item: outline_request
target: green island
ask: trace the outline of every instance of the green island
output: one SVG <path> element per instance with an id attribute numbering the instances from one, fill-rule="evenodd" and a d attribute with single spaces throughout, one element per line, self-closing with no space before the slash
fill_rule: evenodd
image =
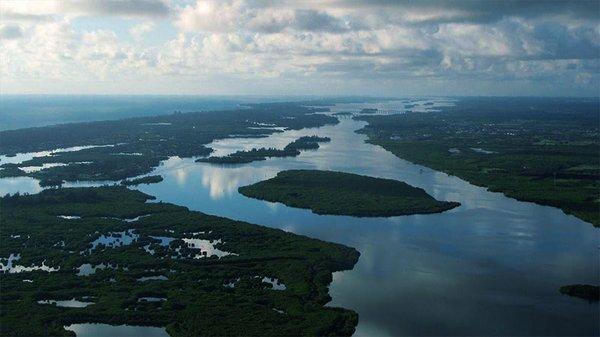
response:
<path id="1" fill-rule="evenodd" d="M 471 183 L 519 200 L 557 207 L 596 226 L 600 226 L 600 165 L 598 160 L 600 113 L 597 99 L 571 101 L 559 99 L 521 98 L 465 98 L 459 100 L 454 107 L 447 107 L 440 111 L 382 116 L 361 116 L 355 118 L 368 122 L 367 126 L 358 131 L 369 136 L 368 142 L 381 146 L 399 157 L 461 178 Z"/>
<path id="2" fill-rule="evenodd" d="M 126 186 L 133 186 L 141 184 L 149 184 L 158 183 L 162 181 L 163 181 L 163 177 L 160 175 L 150 175 L 152 176 L 147 176 L 138 178 L 130 179 L 126 179 L 121 181 L 120 184 Z"/>
<path id="3" fill-rule="evenodd" d="M 44 156 L 35 157 L 18 164 L 0 162 L 0 177 L 28 176 L 38 179 L 43 186 L 59 185 L 66 181 L 86 181 L 121 180 L 147 174 L 162 161 L 172 156 L 188 157 L 209 155 L 212 150 L 205 145 L 217 139 L 237 137 L 265 137 L 276 132 L 283 132 L 277 128 L 299 129 L 339 123 L 337 118 L 316 112 L 328 110 L 325 108 L 309 108 L 297 103 L 269 103 L 267 104 L 250 104 L 244 109 L 225 111 L 218 111 L 187 113 L 125 119 L 121 120 L 66 124 L 51 126 L 4 131 L 0 132 L 0 155 L 14 156 L 15 154 L 64 149 Z"/>
<path id="4" fill-rule="evenodd" d="M 596 302 L 600 301 L 600 287 L 598 286 L 583 284 L 576 284 L 572 285 L 563 286 L 559 289 L 560 293 L 564 294 L 569 296 L 576 297 L 587 300 L 591 302 Z"/>
<path id="5" fill-rule="evenodd" d="M 255 161 L 260 161 L 265 160 L 270 157 L 294 157 L 299 155 L 301 150 L 315 150 L 319 148 L 319 142 L 330 142 L 330 137 L 307 136 L 303 136 L 286 145 L 284 149 L 266 148 L 254 149 L 247 151 L 238 151 L 227 156 L 202 158 L 196 160 L 196 162 L 205 162 L 217 164 L 234 164 L 249 163 Z"/>
<path id="6" fill-rule="evenodd" d="M 237 191 L 246 196 L 272 202 L 280 202 L 288 206 L 309 209 L 317 214 L 348 215 L 352 216 L 367 217 L 438 213 L 457 207 L 460 203 L 454 202 L 438 201 L 429 195 L 422 189 L 413 187 L 401 181 L 364 176 L 342 172 L 311 170 L 286 170 L 278 173 L 276 177 L 251 185 L 240 187 Z"/>
<path id="7" fill-rule="evenodd" d="M 184 207 L 160 202 L 152 202 L 152 196 L 119 185 L 93 188 L 63 188 L 46 190 L 34 195 L 8 195 L 0 199 L 0 269 L 0 322 L 3 336 L 74 336 L 73 332 L 67 331 L 62 326 L 77 323 L 96 323 L 163 326 L 171 336 L 213 336 L 234 335 L 257 336 L 350 336 L 358 322 L 358 315 L 350 310 L 323 306 L 330 301 L 328 286 L 332 279 L 332 272 L 353 268 L 360 255 L 355 249 L 274 229 L 191 211 Z M 64 307 L 47 302 L 61 300 L 81 301 L 82 307 Z"/>

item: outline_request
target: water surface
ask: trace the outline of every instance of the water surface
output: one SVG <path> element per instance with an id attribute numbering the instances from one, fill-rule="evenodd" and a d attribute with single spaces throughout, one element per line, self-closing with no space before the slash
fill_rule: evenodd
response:
<path id="1" fill-rule="evenodd" d="M 77 337 L 106 337 L 110 336 L 129 337 L 138 337 L 142 336 L 147 337 L 167 337 L 169 336 L 164 328 L 121 325 L 115 326 L 106 324 L 90 323 L 85 323 L 83 324 L 73 324 L 65 327 L 65 329 L 75 332 Z"/>

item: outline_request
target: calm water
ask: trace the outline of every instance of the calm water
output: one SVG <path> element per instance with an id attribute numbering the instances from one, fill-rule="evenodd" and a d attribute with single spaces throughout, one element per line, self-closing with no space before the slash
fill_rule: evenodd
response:
<path id="1" fill-rule="evenodd" d="M 457 178 L 399 159 L 379 147 L 364 143 L 366 137 L 353 132 L 365 124 L 342 117 L 339 125 L 274 134 L 266 139 L 222 140 L 211 144 L 221 155 L 244 148 L 275 146 L 281 148 L 301 135 L 329 136 L 333 141 L 323 144 L 318 151 L 308 151 L 295 158 L 278 158 L 244 165 L 221 166 L 195 162 L 191 159 L 170 158 L 153 172 L 163 174 L 164 182 L 137 188 L 164 201 L 186 206 L 194 210 L 265 225 L 354 247 L 362 253 L 354 270 L 335 273 L 330 290 L 333 300 L 329 305 L 353 309 L 361 315 L 356 336 L 442 335 L 598 335 L 598 305 L 559 294 L 558 287 L 574 283 L 598 283 L 599 273 L 598 231 L 588 224 L 557 209 L 514 200 L 472 185 Z M 460 207 L 441 214 L 378 218 L 361 218 L 315 215 L 309 211 L 247 198 L 237 193 L 238 187 L 272 177 L 281 170 L 298 168 L 327 169 L 402 180 L 425 190 L 438 199 L 462 202 Z M 18 190 L 34 192 L 40 188 L 34 180 L 0 179 L 0 193 Z M 334 111 L 358 110 L 375 105 L 346 104 L 337 106 Z M 400 102 L 389 102 L 379 108 L 395 112 L 404 110 Z"/>
<path id="2" fill-rule="evenodd" d="M 106 324 L 87 323 L 85 324 L 73 324 L 65 327 L 65 329 L 75 332 L 78 337 L 82 336 L 89 337 L 107 337 L 111 336 L 128 337 L 169 337 L 164 328 L 151 327 L 133 326 L 122 325 L 114 326 Z"/>

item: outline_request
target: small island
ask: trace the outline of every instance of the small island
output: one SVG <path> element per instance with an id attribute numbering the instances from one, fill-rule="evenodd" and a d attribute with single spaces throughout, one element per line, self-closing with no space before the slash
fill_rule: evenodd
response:
<path id="1" fill-rule="evenodd" d="M 196 162 L 206 162 L 214 164 L 241 164 L 265 160 L 272 157 L 294 157 L 299 155 L 301 150 L 315 150 L 319 148 L 319 143 L 327 142 L 331 141 L 329 137 L 308 136 L 303 136 L 286 145 L 284 149 L 266 148 L 253 149 L 248 151 L 238 151 L 229 155 L 221 157 L 210 157 L 197 159 Z"/>
<path id="2" fill-rule="evenodd" d="M 587 300 L 591 302 L 596 302 L 600 301 L 600 287 L 598 286 L 583 284 L 574 284 L 572 285 L 563 286 L 559 289 L 560 293 L 573 297 L 575 297 Z"/>
<path id="3" fill-rule="evenodd" d="M 251 185 L 240 187 L 237 191 L 246 196 L 272 202 L 281 202 L 288 206 L 309 209 L 318 214 L 346 215 L 364 217 L 396 216 L 403 215 L 439 213 L 461 205 L 457 202 L 438 201 L 421 189 L 396 180 L 378 178 L 340 172 L 312 170 L 289 170 L 280 172 L 274 178 Z"/>
<path id="4" fill-rule="evenodd" d="M 149 184 L 158 183 L 162 181 L 163 181 L 163 177 L 160 175 L 152 175 L 150 176 L 146 176 L 138 178 L 121 180 L 120 184 L 122 185 L 129 186 L 133 186 L 141 184 Z"/>

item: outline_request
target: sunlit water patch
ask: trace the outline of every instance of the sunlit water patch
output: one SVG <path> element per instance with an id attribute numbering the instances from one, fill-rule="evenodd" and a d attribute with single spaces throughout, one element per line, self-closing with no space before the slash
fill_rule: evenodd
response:
<path id="1" fill-rule="evenodd" d="M 81 219 L 81 216 L 71 215 L 59 215 L 56 217 L 63 219 L 72 220 Z"/>
<path id="2" fill-rule="evenodd" d="M 40 166 L 33 166 L 19 167 L 19 169 L 29 174 L 29 173 L 33 173 L 48 169 L 49 168 L 66 166 L 77 165 L 85 165 L 93 163 L 89 161 L 83 161 L 81 162 L 57 163 L 45 163 Z"/>
<path id="3" fill-rule="evenodd" d="M 139 234 L 134 233 L 133 228 L 128 230 L 119 232 L 111 232 L 107 234 L 103 234 L 99 237 L 90 243 L 91 247 L 87 250 L 88 254 L 98 247 L 102 247 L 111 248 L 120 247 L 129 245 L 135 241 L 139 238 Z"/>
<path id="4" fill-rule="evenodd" d="M 59 307 L 74 308 L 82 308 L 94 304 L 94 302 L 85 302 L 77 300 L 75 298 L 68 300 L 41 300 L 36 303 L 40 304 L 44 304 L 55 305 Z"/>
<path id="5" fill-rule="evenodd" d="M 116 267 L 110 264 L 106 264 L 102 263 L 101 264 L 93 265 L 89 263 L 85 263 L 78 267 L 77 270 L 77 276 L 88 276 L 96 273 L 97 270 L 111 269 L 115 269 Z"/>
<path id="6" fill-rule="evenodd" d="M 214 256 L 221 258 L 226 256 L 233 255 L 237 256 L 238 254 L 221 250 L 215 247 L 217 245 L 222 243 L 221 239 L 215 240 L 210 240 L 191 238 L 183 238 L 182 240 L 187 244 L 187 248 L 199 250 L 199 253 L 194 256 L 196 259 Z"/>
<path id="7" fill-rule="evenodd" d="M 108 145 L 95 145 L 77 146 L 65 148 L 60 148 L 52 150 L 46 151 L 33 152 L 25 153 L 18 153 L 14 156 L 0 155 L 0 165 L 7 164 L 20 164 L 26 161 L 30 160 L 34 158 L 50 156 L 57 153 L 68 152 L 74 152 L 83 150 L 87 149 L 103 147 L 114 147 L 114 144 L 110 144 Z"/>
<path id="8" fill-rule="evenodd" d="M 84 323 L 80 324 L 74 324 L 63 327 L 67 330 L 73 331 L 77 337 L 106 337 L 110 336 L 129 337 L 138 337 L 142 336 L 147 337 L 169 337 L 165 329 L 166 328 L 125 325 L 113 325 L 94 323 Z"/>
<path id="9" fill-rule="evenodd" d="M 163 275 L 159 275 L 157 276 L 147 276 L 138 278 L 137 281 L 141 282 L 152 281 L 165 281 L 169 279 L 165 276 Z"/>
<path id="10" fill-rule="evenodd" d="M 59 271 L 60 267 L 55 267 L 47 266 L 44 261 L 39 265 L 31 265 L 29 266 L 19 265 L 15 262 L 21 259 L 20 254 L 10 254 L 9 258 L 0 258 L 0 272 L 13 274 L 14 273 L 30 272 L 35 271 L 54 272 Z"/>
<path id="11" fill-rule="evenodd" d="M 281 283 L 277 278 L 263 277 L 262 280 L 263 283 L 267 283 L 270 284 L 273 290 L 277 290 L 281 291 L 286 290 L 286 288 L 285 284 Z"/>

